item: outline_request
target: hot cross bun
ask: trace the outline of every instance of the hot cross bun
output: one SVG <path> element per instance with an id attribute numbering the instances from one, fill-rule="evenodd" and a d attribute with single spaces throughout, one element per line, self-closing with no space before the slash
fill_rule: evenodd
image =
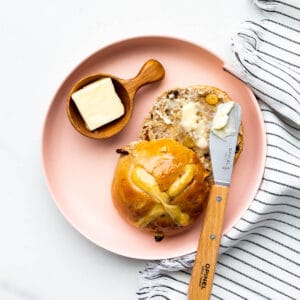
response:
<path id="1" fill-rule="evenodd" d="M 154 234 L 156 240 L 160 240 L 164 235 L 171 235 L 182 231 L 190 227 L 194 222 L 202 211 L 206 202 L 209 186 L 206 180 L 207 173 L 195 152 L 172 139 L 157 139 L 159 140 L 134 142 L 125 148 L 119 151 L 121 156 L 116 167 L 114 178 L 112 185 L 112 194 L 114 205 L 122 216 L 131 224 L 143 230 L 148 231 Z"/>

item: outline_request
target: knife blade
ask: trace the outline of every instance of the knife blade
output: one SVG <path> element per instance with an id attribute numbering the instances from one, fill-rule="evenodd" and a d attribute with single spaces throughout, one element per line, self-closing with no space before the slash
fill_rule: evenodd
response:
<path id="1" fill-rule="evenodd" d="M 231 111 L 230 112 L 228 121 L 226 127 L 232 129 L 231 134 L 221 139 L 212 129 L 210 132 L 209 144 L 210 154 L 212 164 L 213 176 L 215 184 L 229 186 L 230 184 L 235 153 L 240 124 L 241 122 L 241 108 L 239 104 L 235 103 Z"/>
<path id="2" fill-rule="evenodd" d="M 210 134 L 209 143 L 210 153 L 214 180 L 214 184 L 212 185 L 207 205 L 203 227 L 200 237 L 188 291 L 188 300 L 208 300 L 210 297 L 218 255 L 218 253 L 222 231 L 224 215 L 227 200 L 228 190 L 230 185 L 235 153 L 241 120 L 241 106 L 235 103 L 229 114 L 228 121 L 223 132 L 211 130 Z"/>

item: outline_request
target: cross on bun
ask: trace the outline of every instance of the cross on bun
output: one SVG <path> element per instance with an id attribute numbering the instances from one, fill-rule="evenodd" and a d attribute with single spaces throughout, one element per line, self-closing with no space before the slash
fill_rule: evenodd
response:
<path id="1" fill-rule="evenodd" d="M 118 151 L 121 155 L 116 167 L 112 187 L 112 196 L 114 204 L 121 215 L 131 224 L 145 231 L 149 231 L 155 235 L 156 240 L 160 240 L 166 235 L 172 235 L 188 228 L 193 224 L 203 209 L 209 188 L 206 178 L 207 174 L 202 164 L 194 151 L 171 139 L 160 139 L 151 141 L 143 141 L 135 142 L 123 149 Z"/>

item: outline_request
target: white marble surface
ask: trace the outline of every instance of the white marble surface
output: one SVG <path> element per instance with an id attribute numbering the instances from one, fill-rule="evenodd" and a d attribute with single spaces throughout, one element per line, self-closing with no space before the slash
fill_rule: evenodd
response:
<path id="1" fill-rule="evenodd" d="M 169 35 L 191 40 L 213 50 L 226 61 L 230 54 L 230 37 L 242 21 L 251 18 L 256 20 L 259 16 L 250 0 L 188 0 L 184 1 L 168 0 L 143 1 L 139 0 L 122 1 L 110 0 L 65 1 L 61 0 L 43 1 L 31 0 L 25 1 L 1 1 L 0 18 L 0 35 L 1 39 L 0 54 L 1 77 L 0 140 L 0 236 L 0 299 L 55 300 L 65 299 L 80 300 L 117 299 L 134 300 L 137 287 L 137 274 L 144 262 L 117 256 L 92 244 L 73 229 L 61 215 L 51 198 L 42 174 L 40 144 L 43 121 L 52 97 L 63 79 L 81 60 L 96 50 L 114 41 L 128 37 L 143 35 Z"/>

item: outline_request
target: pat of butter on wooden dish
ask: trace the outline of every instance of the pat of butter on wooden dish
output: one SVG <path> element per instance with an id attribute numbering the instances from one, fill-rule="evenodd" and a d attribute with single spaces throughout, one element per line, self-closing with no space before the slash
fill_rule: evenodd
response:
<path id="1" fill-rule="evenodd" d="M 124 115 L 125 110 L 123 105 L 121 101 L 114 88 L 111 78 L 103 78 L 85 86 L 71 95 L 71 97 L 79 111 L 85 123 L 88 130 L 92 131 L 113 121 Z"/>

